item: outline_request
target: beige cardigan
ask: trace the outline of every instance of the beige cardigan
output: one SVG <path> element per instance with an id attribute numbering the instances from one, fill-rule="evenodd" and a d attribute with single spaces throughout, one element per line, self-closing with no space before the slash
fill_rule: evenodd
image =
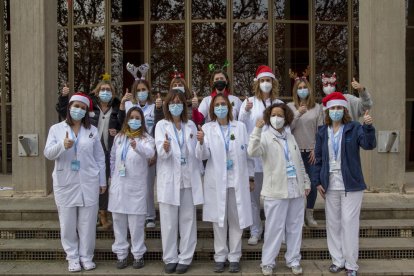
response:
<path id="1" fill-rule="evenodd" d="M 252 157 L 261 157 L 263 161 L 263 184 L 261 194 L 263 196 L 278 199 L 288 198 L 288 183 L 286 169 L 286 162 L 284 154 L 284 145 L 280 143 L 273 133 L 275 131 L 270 127 L 262 133 L 262 128 L 255 127 L 250 137 L 248 148 L 248 154 Z M 302 196 L 305 196 L 305 189 L 310 189 L 310 181 L 305 169 L 301 156 L 299 148 L 291 132 L 286 134 L 289 149 L 297 174 L 298 185 Z"/>

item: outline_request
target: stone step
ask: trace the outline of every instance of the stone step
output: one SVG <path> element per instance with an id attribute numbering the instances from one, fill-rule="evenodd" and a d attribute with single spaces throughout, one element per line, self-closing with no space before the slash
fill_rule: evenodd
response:
<path id="1" fill-rule="evenodd" d="M 0 241 L 0 260 L 61 260 L 65 259 L 65 254 L 61 246 L 60 240 L 42 239 L 5 239 Z M 359 259 L 414 259 L 414 239 L 410 238 L 360 238 Z M 301 252 L 303 260 L 324 260 L 331 259 L 327 247 L 326 239 L 303 239 L 302 243 Z M 194 260 L 212 260 L 214 254 L 213 239 L 198 239 Z M 111 250 L 112 240 L 97 240 L 96 244 L 95 255 L 95 260 L 112 260 L 116 259 Z M 147 252 L 145 255 L 145 260 L 161 260 L 162 254 L 161 239 L 146 239 Z M 247 245 L 247 239 L 243 239 L 242 247 L 244 260 L 260 260 L 262 247 L 262 242 L 254 246 Z M 279 255 L 278 259 L 282 261 L 286 246 L 282 245 L 281 253 Z"/>
<path id="2" fill-rule="evenodd" d="M 74 274 L 67 271 L 67 265 L 66 261 L 46 261 L 41 260 L 37 261 L 4 261 L 0 262 L 0 275 L 19 275 L 23 276 L 28 275 L 33 276 L 56 275 L 74 275 Z M 414 275 L 414 262 L 411 260 L 360 260 L 358 274 L 362 276 L 373 275 Z M 160 261 L 146 261 L 145 267 L 139 270 L 135 270 L 130 266 L 122 270 L 116 269 L 113 261 L 98 261 L 96 270 L 79 273 L 75 275 L 91 275 L 97 276 L 112 275 L 124 276 L 127 275 L 165 275 L 163 270 L 164 264 Z M 303 268 L 304 275 L 314 276 L 333 275 L 327 271 L 331 261 L 325 260 L 303 260 L 301 264 Z M 218 275 L 225 276 L 235 276 L 239 275 L 257 276 L 261 276 L 260 261 L 241 261 L 241 273 L 229 273 L 226 271 Z M 213 261 L 194 261 L 188 271 L 185 275 L 213 275 L 217 276 L 218 274 L 212 271 Z M 283 261 L 279 261 L 277 267 L 274 271 L 273 275 L 292 275 L 290 271 L 285 265 Z"/>
<path id="3" fill-rule="evenodd" d="M 34 239 L 38 238 L 47 239 L 60 239 L 60 233 L 59 222 L 54 220 L 50 221 L 0 221 L 0 239 Z M 413 237 L 414 227 L 414 219 L 402 219 L 398 220 L 392 219 L 387 219 L 383 220 L 361 220 L 360 225 L 360 238 L 367 238 L 392 237 L 399 238 L 406 238 Z M 319 225 L 316 227 L 304 227 L 303 232 L 303 238 L 326 238 L 325 221 L 318 221 Z M 197 226 L 198 238 L 213 238 L 213 233 L 212 224 L 208 222 L 197 221 Z M 156 228 L 146 229 L 146 239 L 161 238 L 159 221 L 156 221 Z M 114 239 L 113 232 L 104 230 L 100 227 L 97 228 L 97 239 Z M 249 233 L 248 229 L 244 233 L 244 237 L 248 239 Z"/>

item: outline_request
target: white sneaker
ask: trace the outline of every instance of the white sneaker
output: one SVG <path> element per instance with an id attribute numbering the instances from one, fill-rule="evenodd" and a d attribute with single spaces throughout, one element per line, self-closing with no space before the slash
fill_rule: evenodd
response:
<path id="1" fill-rule="evenodd" d="M 81 270 L 81 266 L 78 260 L 69 260 L 68 263 L 68 271 L 71 272 L 80 272 Z"/>
<path id="2" fill-rule="evenodd" d="M 305 224 L 309 227 L 314 227 L 319 226 L 314 218 L 314 210 L 312 209 L 306 209 L 305 214 Z"/>
<path id="3" fill-rule="evenodd" d="M 257 245 L 261 238 L 257 236 L 253 235 L 248 239 L 248 245 Z"/>
<path id="4" fill-rule="evenodd" d="M 299 265 L 295 266 L 292 266 L 291 269 L 293 274 L 296 275 L 301 275 L 302 273 L 302 267 Z"/>
<path id="5" fill-rule="evenodd" d="M 264 265 L 266 266 L 262 266 L 262 274 L 265 275 L 272 275 L 273 273 L 273 267 L 269 265 Z"/>
<path id="6" fill-rule="evenodd" d="M 156 224 L 155 226 L 155 221 L 152 219 L 147 219 L 146 224 L 146 228 L 155 228 Z"/>
<path id="7" fill-rule="evenodd" d="M 87 270 L 92 270 L 96 268 L 96 264 L 92 261 L 84 261 L 86 262 L 81 262 L 81 264 L 84 269 L 84 270 L 89 271 Z"/>

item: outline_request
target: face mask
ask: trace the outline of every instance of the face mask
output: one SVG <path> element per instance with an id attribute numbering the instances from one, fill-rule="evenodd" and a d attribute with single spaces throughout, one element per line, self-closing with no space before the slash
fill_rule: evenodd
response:
<path id="1" fill-rule="evenodd" d="M 335 86 L 324 86 L 323 88 L 323 92 L 327 95 L 331 94 L 331 93 L 335 92 Z"/>
<path id="2" fill-rule="evenodd" d="M 137 92 L 137 97 L 140 102 L 143 102 L 147 100 L 148 96 L 148 91 L 139 91 L 141 92 Z"/>
<path id="3" fill-rule="evenodd" d="M 214 88 L 219 91 L 223 91 L 225 88 L 227 84 L 226 85 L 226 81 L 220 80 L 216 81 L 214 83 Z"/>
<path id="4" fill-rule="evenodd" d="M 178 90 L 182 93 L 185 93 L 185 88 L 182 86 L 179 86 L 172 88 Z"/>
<path id="5" fill-rule="evenodd" d="M 99 97 L 101 101 L 106 103 L 109 102 L 112 98 L 112 92 L 105 90 L 101 90 L 99 93 Z"/>
<path id="6" fill-rule="evenodd" d="M 82 120 L 85 116 L 86 112 L 87 111 L 80 108 L 72 107 L 70 109 L 70 116 L 71 116 L 73 120 L 78 121 Z"/>
<path id="7" fill-rule="evenodd" d="M 270 82 L 262 82 L 261 84 L 260 82 L 260 87 L 261 91 L 265 93 L 269 93 L 272 89 L 272 83 Z"/>
<path id="8" fill-rule="evenodd" d="M 329 110 L 329 117 L 330 117 L 332 121 L 339 121 L 343 118 L 344 112 L 344 110 Z"/>
<path id="9" fill-rule="evenodd" d="M 285 119 L 277 116 L 275 116 L 270 118 L 270 122 L 273 127 L 273 128 L 278 129 L 284 128 L 283 127 L 285 123 Z"/>
<path id="10" fill-rule="evenodd" d="M 141 126 L 141 120 L 135 119 L 129 119 L 128 124 L 131 130 L 135 130 L 134 131 L 140 128 Z"/>
<path id="11" fill-rule="evenodd" d="M 220 119 L 222 119 L 226 117 L 228 113 L 228 107 L 226 106 L 217 106 L 215 107 L 214 108 L 214 114 Z"/>
<path id="12" fill-rule="evenodd" d="M 179 103 L 181 104 L 169 104 L 169 110 L 172 115 L 177 117 L 180 116 L 183 111 L 183 104 Z"/>
<path id="13" fill-rule="evenodd" d="M 306 99 L 308 97 L 309 93 L 308 89 L 306 88 L 302 88 L 304 89 L 298 89 L 297 92 L 298 97 L 302 99 Z"/>

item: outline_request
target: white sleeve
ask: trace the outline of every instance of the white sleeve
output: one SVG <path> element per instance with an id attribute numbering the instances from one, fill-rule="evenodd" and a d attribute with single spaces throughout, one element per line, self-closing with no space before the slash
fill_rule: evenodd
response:
<path id="1" fill-rule="evenodd" d="M 44 155 L 47 159 L 52 160 L 56 160 L 64 151 L 65 153 L 64 141 L 63 139 L 59 139 L 59 141 L 56 137 L 56 127 L 52 126 L 49 131 L 44 151 Z"/>

